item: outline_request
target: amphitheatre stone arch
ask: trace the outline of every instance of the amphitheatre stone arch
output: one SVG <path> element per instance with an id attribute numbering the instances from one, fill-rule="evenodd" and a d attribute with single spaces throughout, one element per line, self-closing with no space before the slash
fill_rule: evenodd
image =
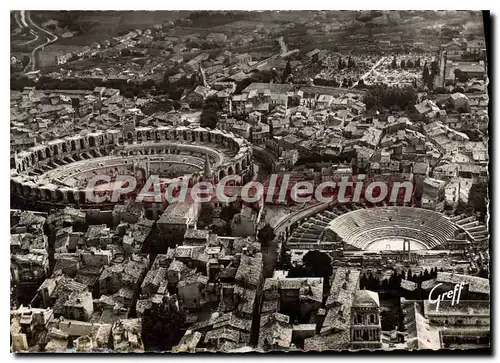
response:
<path id="1" fill-rule="evenodd" d="M 18 195 L 22 195 L 22 185 L 18 183 L 16 183 L 16 187 L 15 189 Z"/>
<path id="2" fill-rule="evenodd" d="M 80 204 L 84 204 L 86 201 L 86 196 L 85 192 L 81 191 L 79 192 L 78 193 L 78 201 Z"/>
<path id="3" fill-rule="evenodd" d="M 132 144 L 134 139 L 133 136 L 132 132 L 128 132 L 127 135 L 127 142 L 128 144 Z"/>
<path id="4" fill-rule="evenodd" d="M 68 193 L 67 191 L 67 199 L 69 203 L 74 204 L 75 200 L 74 196 L 74 192 L 73 191 L 69 191 Z"/>
<path id="5" fill-rule="evenodd" d="M 32 190 L 31 186 L 26 186 L 23 188 L 23 192 L 26 197 L 30 197 L 31 196 L 31 192 Z"/>

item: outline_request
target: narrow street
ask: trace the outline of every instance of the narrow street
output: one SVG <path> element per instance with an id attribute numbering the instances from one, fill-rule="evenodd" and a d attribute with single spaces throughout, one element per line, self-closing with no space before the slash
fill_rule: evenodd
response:
<path id="1" fill-rule="evenodd" d="M 360 77 L 360 79 L 364 79 L 363 80 L 369 75 L 384 61 L 386 57 L 382 57 L 372 68 Z M 350 88 L 352 89 L 353 88 L 357 85 L 358 85 L 359 81 L 359 79 L 357 82 L 353 84 Z"/>
<path id="2" fill-rule="evenodd" d="M 46 46 L 53 43 L 58 40 L 58 36 L 39 26 L 31 19 L 30 11 L 21 10 L 20 13 L 21 19 L 21 23 L 30 28 L 31 29 L 31 33 L 35 35 L 35 39 L 26 43 L 27 44 L 31 43 L 39 38 L 39 36 L 44 36 L 46 39 L 45 43 L 39 45 L 34 48 L 31 52 L 30 57 L 30 62 L 26 65 L 25 71 L 35 71 L 37 68 L 37 53 Z"/>

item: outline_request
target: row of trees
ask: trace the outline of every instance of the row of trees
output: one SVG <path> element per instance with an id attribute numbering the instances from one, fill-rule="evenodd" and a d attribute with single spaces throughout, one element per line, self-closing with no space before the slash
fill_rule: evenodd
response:
<path id="1" fill-rule="evenodd" d="M 454 70 L 454 74 L 457 81 L 464 83 L 468 81 L 469 79 L 467 73 L 463 72 L 459 69 L 458 68 Z"/>
<path id="2" fill-rule="evenodd" d="M 421 68 L 421 59 L 419 58 L 414 62 L 410 59 L 406 61 L 403 58 L 400 63 L 399 68 L 404 69 L 412 69 L 417 68 L 417 69 Z M 393 69 L 397 69 L 398 67 L 396 57 L 394 57 L 391 63 L 391 68 Z"/>
<path id="3" fill-rule="evenodd" d="M 175 82 L 170 82 L 168 78 L 178 73 L 179 67 L 174 67 L 167 70 L 164 75 L 163 81 L 158 83 L 151 79 L 130 81 L 125 79 L 121 80 L 117 79 L 110 79 L 106 80 L 96 79 L 72 78 L 59 79 L 45 76 L 40 77 L 37 81 L 33 80 L 21 75 L 15 75 L 11 77 L 11 90 L 21 90 L 27 86 L 34 86 L 38 89 L 56 89 L 79 90 L 92 90 L 96 87 L 104 87 L 120 89 L 122 96 L 130 98 L 144 95 L 150 93 L 168 94 L 172 100 L 180 100 L 185 89 L 193 88 L 199 83 L 199 79 L 195 76 L 188 77 L 184 76 Z"/>
<path id="4" fill-rule="evenodd" d="M 176 100 L 180 100 L 184 94 L 185 90 L 188 90 L 196 87 L 199 82 L 199 80 L 196 76 L 192 75 L 189 78 L 185 75 L 178 80 L 174 82 L 170 82 L 169 78 L 174 75 L 178 73 L 179 67 L 173 67 L 165 72 L 163 80 L 158 86 L 158 93 L 163 94 L 167 94 L 171 99 Z"/>
<path id="5" fill-rule="evenodd" d="M 360 278 L 360 289 L 367 289 L 369 290 L 386 292 L 393 291 L 398 291 L 401 287 L 401 281 L 405 279 L 419 284 L 423 282 L 437 277 L 438 268 L 434 266 L 430 271 L 426 269 L 418 275 L 416 273 L 412 273 L 411 269 L 399 272 L 394 269 L 392 274 L 389 279 L 381 279 L 373 275 L 371 271 L 368 274 L 364 273 Z M 443 271 L 442 267 L 440 271 Z"/>
<path id="6" fill-rule="evenodd" d="M 216 213 L 214 207 L 212 203 L 202 203 L 201 208 L 200 214 L 198 220 L 199 228 L 202 229 L 209 228 L 215 233 L 221 236 L 231 236 L 231 223 L 235 215 L 239 213 L 241 209 L 233 203 L 223 207 L 220 211 L 218 217 L 225 223 L 218 225 L 214 224 L 214 218 L 216 217 Z"/>
<path id="7" fill-rule="evenodd" d="M 439 66 L 437 62 L 433 61 L 432 63 L 431 61 L 430 69 L 428 66 L 426 61 L 423 68 L 422 77 L 422 79 L 424 83 L 429 89 L 433 89 L 434 82 L 434 78 L 439 72 Z"/>
<path id="8" fill-rule="evenodd" d="M 74 78 L 59 79 L 45 76 L 39 77 L 38 82 L 21 75 L 16 75 L 11 78 L 11 90 L 22 90 L 22 88 L 29 86 L 33 86 L 39 89 L 49 89 L 84 90 L 92 90 L 96 87 L 105 87 L 117 89 L 120 89 L 121 94 L 127 97 L 133 97 L 147 94 L 156 87 L 155 81 L 151 79 L 147 79 L 143 81 L 133 81 L 127 82 L 127 80 L 109 80 Z"/>
<path id="9" fill-rule="evenodd" d="M 142 112 L 146 115 L 151 115 L 159 111 L 169 112 L 173 110 L 179 110 L 182 106 L 180 101 L 162 97 L 158 97 L 153 102 L 142 108 Z"/>
<path id="10" fill-rule="evenodd" d="M 288 275 L 289 278 L 298 277 L 321 277 L 324 279 L 323 286 L 323 294 L 328 293 L 330 289 L 330 277 L 332 276 L 333 270 L 330 257 L 325 253 L 317 250 L 313 250 L 306 253 L 303 257 L 301 266 L 294 266 L 290 268 Z"/>
<path id="11" fill-rule="evenodd" d="M 267 247 L 269 246 L 276 236 L 275 237 L 274 229 L 268 224 L 267 223 L 264 227 L 259 230 L 257 235 L 258 239 L 262 246 Z"/>
<path id="12" fill-rule="evenodd" d="M 217 123 L 218 119 L 218 112 L 222 112 L 222 105 L 217 97 L 208 97 L 205 101 L 202 107 L 202 112 L 200 118 L 200 123 L 201 127 L 206 127 L 212 129 L 216 128 Z"/>
<path id="13" fill-rule="evenodd" d="M 65 12 L 61 12 L 57 14 L 59 28 L 67 29 L 74 32 L 78 32 L 83 34 L 86 33 L 93 28 L 97 27 L 100 23 L 94 20 L 86 20 L 85 18 L 86 14 L 82 11 L 67 11 Z M 51 30 L 56 30 L 56 26 L 51 24 L 47 27 Z"/>
<path id="14" fill-rule="evenodd" d="M 35 85 L 35 82 L 31 79 L 25 76 L 18 75 L 14 75 L 11 77 L 10 84 L 10 89 L 14 91 L 21 91 L 26 87 L 31 87 Z"/>
<path id="15" fill-rule="evenodd" d="M 289 79 L 289 78 L 292 74 L 292 72 L 290 60 L 287 61 L 287 62 L 281 78 L 282 83 L 286 83 Z"/>
<path id="16" fill-rule="evenodd" d="M 345 60 L 343 60 L 341 56 L 339 56 L 338 61 L 338 70 L 347 68 L 350 69 L 355 68 L 355 63 L 351 56 L 348 57 L 347 64 Z"/>
<path id="17" fill-rule="evenodd" d="M 147 309 L 142 317 L 142 337 L 145 348 L 150 351 L 169 351 L 180 342 L 184 332 L 183 328 L 185 324 L 186 318 L 185 313 L 177 308 L 177 307 L 173 301 L 169 301 L 167 307 Z"/>
<path id="18" fill-rule="evenodd" d="M 252 17 L 245 12 L 237 11 L 196 11 L 189 14 L 187 18 L 175 20 L 175 26 L 192 26 L 200 28 L 209 28 L 233 22 L 240 20 L 244 20 Z"/>
<path id="19" fill-rule="evenodd" d="M 346 88 L 351 87 L 354 83 L 355 82 L 352 78 L 348 77 L 344 77 L 340 82 L 338 80 L 334 79 L 330 79 L 328 80 L 319 78 L 315 78 L 313 82 L 316 86 L 340 87 Z"/>
<path id="20" fill-rule="evenodd" d="M 409 110 L 414 106 L 417 99 L 417 96 L 413 87 L 398 88 L 390 87 L 385 84 L 375 84 L 367 87 L 369 93 L 365 96 L 364 101 L 368 110 L 374 109 L 378 110 L 394 108 L 402 110 Z"/>

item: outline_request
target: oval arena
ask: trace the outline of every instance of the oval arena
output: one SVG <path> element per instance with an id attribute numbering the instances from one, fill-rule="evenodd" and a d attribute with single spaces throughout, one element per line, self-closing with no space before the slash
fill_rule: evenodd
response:
<path id="1" fill-rule="evenodd" d="M 56 206 L 74 205 L 80 207 L 86 206 L 87 202 L 84 190 L 88 181 L 97 175 L 133 174 L 136 168 L 147 169 L 149 173 L 168 179 L 187 178 L 193 183 L 199 181 L 203 176 L 206 162 L 208 162 L 214 183 L 228 175 L 240 175 L 245 183 L 253 177 L 253 157 L 251 145 L 245 140 L 231 133 L 219 130 L 211 130 L 200 127 L 195 128 L 162 126 L 157 128 L 149 127 L 138 127 L 131 131 L 109 130 L 105 132 L 90 133 L 84 136 L 74 136 L 49 141 L 45 144 L 33 147 L 16 155 L 15 160 L 15 169 L 11 169 L 11 194 L 22 202 L 34 202 L 38 204 Z"/>

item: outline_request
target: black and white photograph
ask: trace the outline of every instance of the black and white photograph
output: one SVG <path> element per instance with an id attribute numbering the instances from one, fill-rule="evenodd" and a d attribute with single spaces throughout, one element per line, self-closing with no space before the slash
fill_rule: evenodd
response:
<path id="1" fill-rule="evenodd" d="M 223 353 L 320 352 L 358 354 L 365 352 L 491 352 L 490 161 L 491 70 L 490 11 L 473 10 L 202 10 L 10 10 L 10 355 L 29 353 Z"/>

